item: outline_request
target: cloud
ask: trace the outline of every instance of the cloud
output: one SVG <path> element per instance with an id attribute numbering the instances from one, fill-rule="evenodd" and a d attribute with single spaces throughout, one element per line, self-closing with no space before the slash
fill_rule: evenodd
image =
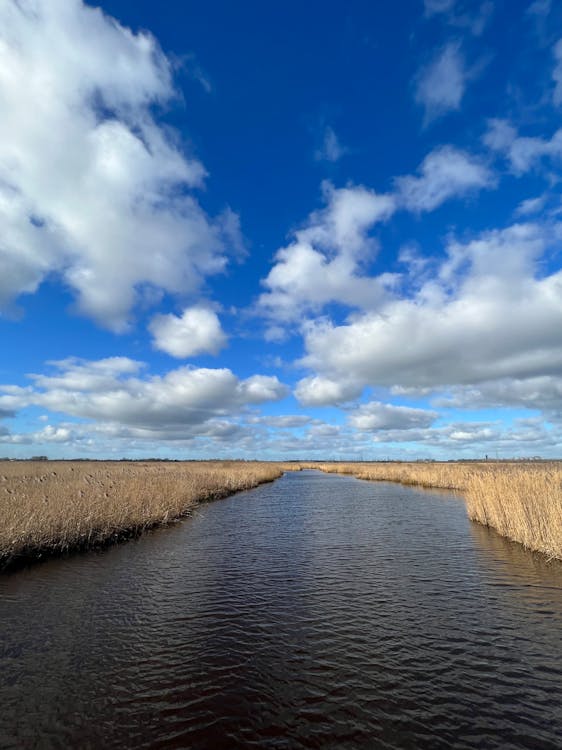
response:
<path id="1" fill-rule="evenodd" d="M 303 415 L 283 415 L 281 416 L 265 416 L 259 418 L 262 423 L 272 427 L 284 429 L 299 428 L 309 424 L 311 421 L 310 417 Z"/>
<path id="2" fill-rule="evenodd" d="M 468 74 L 465 68 L 464 58 L 457 43 L 448 43 L 434 60 L 421 70 L 416 81 L 415 101 L 424 107 L 426 124 L 450 112 L 459 110 L 461 101 L 465 91 Z"/>
<path id="3" fill-rule="evenodd" d="M 295 391 L 295 395 L 299 402 L 307 406 L 320 406 L 346 403 L 360 396 L 363 390 L 363 385 L 352 381 L 340 380 L 336 381 L 325 377 L 314 376 L 304 378 L 298 382 Z"/>
<path id="4" fill-rule="evenodd" d="M 393 196 L 376 193 L 361 186 L 336 189 L 326 181 L 322 188 L 327 207 L 311 214 L 305 226 L 295 232 L 293 242 L 277 251 L 275 264 L 263 283 L 267 290 L 260 298 L 259 305 L 262 310 L 275 317 L 277 323 L 298 320 L 306 310 L 318 310 L 330 302 L 339 302 L 353 306 L 375 304 L 384 294 L 385 283 L 391 283 L 390 275 L 374 280 L 360 277 L 360 266 L 374 254 L 377 245 L 368 232 L 375 224 L 388 218 L 394 212 L 395 204 Z M 278 324 L 271 332 L 279 338 Z"/>
<path id="5" fill-rule="evenodd" d="M 419 212 L 433 210 L 450 198 L 462 196 L 481 189 L 495 187 L 496 178 L 487 166 L 479 159 L 452 146 L 442 146 L 427 154 L 419 169 L 419 176 L 410 175 L 396 178 L 397 199 L 400 205 L 409 210 Z"/>
<path id="6" fill-rule="evenodd" d="M 429 427 L 439 416 L 437 412 L 379 402 L 371 402 L 361 406 L 349 416 L 349 422 L 355 428 L 362 431 L 409 430 L 415 428 L 422 428 Z"/>
<path id="7" fill-rule="evenodd" d="M 303 227 L 294 233 L 294 240 L 276 252 L 274 265 L 262 283 L 268 290 L 259 297 L 258 309 L 274 321 L 265 332 L 268 341 L 283 341 L 286 324 L 302 319 L 307 314 L 321 311 L 327 304 L 336 303 L 359 309 L 377 309 L 388 297 L 398 278 L 396 274 L 384 273 L 377 276 L 368 276 L 365 270 L 367 262 L 375 255 L 377 244 L 371 234 L 373 227 L 387 219 L 399 208 L 417 212 L 432 211 L 448 199 L 465 196 L 480 189 L 494 187 L 497 179 L 483 161 L 451 146 L 442 146 L 428 153 L 416 174 L 395 178 L 395 193 L 380 194 L 361 185 L 336 189 L 330 182 L 323 182 L 323 196 L 327 207 L 311 214 Z"/>
<path id="8" fill-rule="evenodd" d="M 337 162 L 349 151 L 340 142 L 335 132 L 331 127 L 327 126 L 324 130 L 322 147 L 315 152 L 315 159 L 319 161 Z"/>
<path id="9" fill-rule="evenodd" d="M 523 200 L 517 207 L 515 211 L 515 216 L 524 217 L 541 212 L 544 208 L 547 199 L 546 195 L 536 197 Z"/>
<path id="10" fill-rule="evenodd" d="M 477 7 L 473 0 L 462 2 L 462 0 L 424 0 L 425 15 L 429 17 L 437 15 L 444 16 L 446 21 L 450 26 L 462 29 L 468 29 L 473 35 L 478 36 L 482 34 L 494 10 L 494 3 L 490 0 L 486 0 Z M 538 0 L 538 2 L 543 2 L 546 0 Z"/>
<path id="11" fill-rule="evenodd" d="M 542 260 L 549 247 L 556 244 L 560 226 L 550 228 L 528 223 L 488 232 L 465 244 L 451 240 L 447 248 L 447 258 L 440 265 L 435 276 L 424 280 L 411 298 L 395 296 L 377 311 L 355 316 L 348 324 L 339 325 L 323 320 L 308 324 L 305 336 L 307 354 L 301 363 L 315 372 L 317 376 L 338 383 L 354 382 L 362 385 L 438 390 L 450 385 L 467 385 L 505 378 L 526 379 L 559 373 L 562 369 L 562 271 L 545 275 Z"/>
<path id="12" fill-rule="evenodd" d="M 528 7 L 526 12 L 531 15 L 542 17 L 546 16 L 550 13 L 552 2 L 552 0 L 535 0 Z"/>
<path id="13" fill-rule="evenodd" d="M 156 121 L 157 113 L 176 96 L 170 63 L 149 33 L 136 34 L 80 0 L 6 0 L 0 6 L 0 213 L 3 235 L 0 257 L 0 306 L 6 308 L 20 293 L 34 293 L 45 278 L 55 273 L 75 293 L 79 310 L 105 327 L 122 332 L 130 321 L 130 314 L 144 287 L 183 295 L 195 292 L 207 275 L 223 271 L 231 248 L 239 242 L 236 224 L 230 212 L 211 220 L 189 191 L 202 185 L 206 173 L 202 164 L 185 153 L 176 135 Z"/>
<path id="14" fill-rule="evenodd" d="M 164 315 L 155 315 L 149 325 L 149 329 L 154 337 L 154 347 L 178 358 L 185 358 L 204 353 L 216 354 L 225 346 L 227 339 L 222 329 L 218 317 L 214 311 L 204 307 L 192 307 L 184 310 L 183 314 L 179 317 L 172 314 Z"/>
<path id="15" fill-rule="evenodd" d="M 518 135 L 517 131 L 508 121 L 501 119 L 491 119 L 488 124 L 488 129 L 484 135 L 483 140 L 486 146 L 492 150 L 504 155 L 510 163 L 512 172 L 518 176 L 522 175 L 534 168 L 539 167 L 544 157 L 559 161 L 562 157 L 562 128 L 558 129 L 550 139 L 539 137 L 523 137 Z"/>
<path id="16" fill-rule="evenodd" d="M 562 375 L 540 375 L 526 379 L 504 378 L 493 381 L 484 382 L 474 386 L 458 386 L 451 389 L 447 394 L 433 400 L 436 407 L 479 409 L 506 408 L 524 408 L 540 411 L 551 419 L 562 421 Z"/>
<path id="17" fill-rule="evenodd" d="M 50 364 L 55 370 L 54 374 L 37 374 L 28 376 L 34 385 L 26 387 L 6 385 L 0 387 L 0 408 L 14 411 L 35 406 L 82 420 L 90 420 L 107 433 L 115 435 L 134 434 L 138 437 L 169 439 L 196 434 L 207 434 L 217 420 L 224 425 L 224 420 L 249 406 L 280 400 L 288 394 L 288 389 L 274 376 L 255 375 L 243 380 L 238 379 L 229 369 L 192 368 L 187 366 L 172 370 L 163 375 L 141 375 L 145 365 L 124 357 L 87 361 L 72 358 Z"/>
<path id="18" fill-rule="evenodd" d="M 452 10 L 455 4 L 455 0 L 424 0 L 424 6 L 426 15 L 430 16 L 433 15 L 448 12 Z"/>

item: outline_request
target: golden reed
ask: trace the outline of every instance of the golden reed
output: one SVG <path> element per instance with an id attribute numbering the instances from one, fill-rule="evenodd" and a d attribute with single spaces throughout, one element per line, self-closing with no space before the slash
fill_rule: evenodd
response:
<path id="1" fill-rule="evenodd" d="M 150 527 L 170 522 L 190 513 L 196 504 L 224 497 L 238 491 L 253 488 L 261 483 L 274 480 L 283 474 L 280 465 L 257 462 L 189 462 L 182 463 L 144 462 L 69 462 L 41 461 L 9 462 L 0 462 L 0 568 L 20 559 L 34 559 L 45 555 L 95 546 L 136 534 Z"/>
<path id="2" fill-rule="evenodd" d="M 0 568 L 22 558 L 34 559 L 44 555 L 95 546 L 136 534 L 153 526 L 170 522 L 190 513 L 198 503 L 220 498 L 277 478 L 285 471 L 312 468 L 334 473 L 349 474 L 361 479 L 384 481 L 461 491 L 465 498 L 469 517 L 534 550 L 562 560 L 562 462 L 404 463 L 335 463 L 305 462 L 277 463 L 247 462 L 32 462 L 21 462 L 0 462 Z"/>
<path id="3" fill-rule="evenodd" d="M 462 491 L 465 499 L 469 518 L 492 528 L 507 538 L 520 543 L 529 549 L 543 553 L 552 558 L 562 559 L 562 462 L 488 462 L 476 463 L 434 462 L 426 463 L 322 463 L 302 464 L 302 467 L 318 468 L 324 471 L 349 474 L 361 479 L 399 482 L 405 484 Z"/>

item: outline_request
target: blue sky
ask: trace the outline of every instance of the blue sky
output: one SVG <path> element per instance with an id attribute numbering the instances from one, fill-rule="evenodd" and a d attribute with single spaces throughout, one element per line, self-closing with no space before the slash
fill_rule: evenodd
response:
<path id="1" fill-rule="evenodd" d="M 109 0 L 98 5 L 71 0 L 5 0 L 0 9 L 0 456 L 323 458 L 359 459 L 560 456 L 562 439 L 562 208 L 560 184 L 562 156 L 562 6 L 554 1 L 406 0 L 402 3 L 188 2 Z"/>

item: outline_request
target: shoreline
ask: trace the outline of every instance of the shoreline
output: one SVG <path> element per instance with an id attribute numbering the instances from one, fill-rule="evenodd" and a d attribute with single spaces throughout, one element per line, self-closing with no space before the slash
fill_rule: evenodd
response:
<path id="1" fill-rule="evenodd" d="M 502 536 L 550 559 L 562 560 L 562 461 L 529 462 L 498 461 L 494 462 L 390 462 L 334 463 L 310 462 L 301 464 L 307 468 L 316 468 L 327 473 L 345 474 L 369 481 L 389 481 L 411 486 L 446 490 L 461 493 L 469 519 L 493 530 Z"/>
<path id="2" fill-rule="evenodd" d="M 19 477 L 11 477 L 5 461 L 0 463 L 0 573 L 11 572 L 46 560 L 104 548 L 139 537 L 145 532 L 177 523 L 190 516 L 196 507 L 205 503 L 220 500 L 280 478 L 284 472 L 280 464 L 252 462 L 161 462 L 56 462 L 29 462 L 17 462 Z M 51 500 L 64 489 L 64 480 L 77 484 L 111 486 L 113 493 L 90 491 L 86 496 L 83 490 L 67 493 L 52 517 Z M 6 502 L 6 496 L 27 500 L 10 516 L 10 508 Z M 9 486 L 11 480 L 28 491 L 18 494 Z M 38 498 L 37 485 L 50 484 L 42 498 Z M 128 510 L 128 522 L 123 520 L 123 510 Z M 105 475 L 96 482 L 96 472 Z M 101 518 L 98 506 L 102 497 Z M 61 517 L 65 510 L 71 518 Z M 25 512 L 34 503 L 37 507 Z"/>
<path id="3" fill-rule="evenodd" d="M 92 550 L 97 550 L 141 536 L 145 532 L 184 520 L 199 505 L 224 498 L 278 479 L 286 472 L 307 469 L 353 476 L 363 480 L 396 482 L 406 486 L 449 491 L 461 494 L 469 519 L 492 529 L 500 535 L 550 559 L 562 560 L 562 462 L 432 462 L 428 463 L 390 462 L 296 462 L 194 461 L 176 462 L 61 461 L 0 462 L 0 573 L 8 572 L 46 560 Z"/>

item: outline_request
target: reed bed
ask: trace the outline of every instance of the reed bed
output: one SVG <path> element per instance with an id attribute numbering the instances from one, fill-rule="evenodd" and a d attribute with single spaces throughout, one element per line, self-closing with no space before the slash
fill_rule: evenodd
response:
<path id="1" fill-rule="evenodd" d="M 278 464 L 252 462 L 194 462 L 176 463 L 148 462 L 27 462 L 0 462 L 0 569 L 23 559 L 29 560 L 80 548 L 94 547 L 137 534 L 148 528 L 173 521 L 191 512 L 198 503 L 214 500 L 277 478 L 284 472 Z"/>
<path id="2" fill-rule="evenodd" d="M 550 558 L 562 559 L 562 462 L 463 462 L 398 463 L 315 463 L 301 464 L 301 468 L 316 468 L 327 472 L 349 474 L 361 479 L 398 482 L 403 484 L 457 490 L 463 492 L 469 518 L 493 529 L 509 539 L 523 544 L 526 548 L 546 554 Z"/>

